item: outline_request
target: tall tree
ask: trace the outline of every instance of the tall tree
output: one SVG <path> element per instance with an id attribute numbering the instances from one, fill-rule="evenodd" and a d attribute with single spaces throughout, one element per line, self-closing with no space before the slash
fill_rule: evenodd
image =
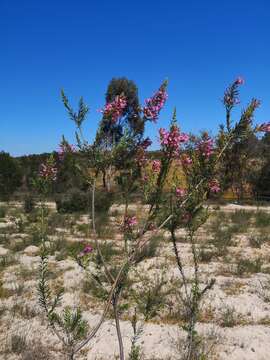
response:
<path id="1" fill-rule="evenodd" d="M 96 140 L 98 144 L 106 142 L 107 146 L 112 146 L 113 143 L 118 143 L 126 130 L 130 135 L 136 137 L 141 137 L 144 132 L 144 122 L 141 116 L 141 112 L 138 95 L 138 88 L 134 82 L 124 77 L 120 78 L 113 78 L 110 82 L 108 86 L 105 98 L 106 104 L 102 119 L 100 123 L 100 128 Z M 120 114 L 117 123 L 114 118 L 112 118 L 108 104 L 119 101 L 123 100 Z"/>

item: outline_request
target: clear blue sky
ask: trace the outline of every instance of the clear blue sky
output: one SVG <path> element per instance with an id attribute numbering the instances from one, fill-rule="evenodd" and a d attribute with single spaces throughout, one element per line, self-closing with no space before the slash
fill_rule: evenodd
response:
<path id="1" fill-rule="evenodd" d="M 146 132 L 154 137 L 158 127 L 168 124 L 173 107 L 177 106 L 178 118 L 184 132 L 208 129 L 215 133 L 219 124 L 224 118 L 224 112 L 220 101 L 225 86 L 239 74 L 247 79 L 241 97 L 243 107 L 252 96 L 262 99 L 262 106 L 257 113 L 257 122 L 270 120 L 270 45 L 270 1 L 230 0 L 190 0 L 186 1 L 176 0 L 159 1 L 155 0 L 112 1 L 98 0 L 53 0 L 40 1 L 34 0 L 0 0 L 0 6 L 0 149 L 15 155 L 55 150 L 63 133 L 72 143 L 73 125 L 66 115 L 59 96 L 60 89 L 64 88 L 75 108 L 81 94 L 90 107 L 90 112 L 85 130 L 88 137 L 92 138 L 100 117 L 97 109 L 102 107 L 107 84 L 112 77 L 125 76 L 137 82 L 141 101 L 155 90 L 164 78 L 169 77 L 169 99 L 157 126 L 148 127 Z"/>

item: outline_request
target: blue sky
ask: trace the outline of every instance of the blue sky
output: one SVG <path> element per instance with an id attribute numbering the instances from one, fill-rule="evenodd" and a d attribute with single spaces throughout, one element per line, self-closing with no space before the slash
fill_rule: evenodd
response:
<path id="1" fill-rule="evenodd" d="M 263 101 L 255 119 L 260 122 L 270 120 L 270 102 L 269 75 L 270 53 L 269 41 L 270 37 L 270 1 L 230 0 L 225 1 L 197 0 L 182 1 L 176 0 L 159 1 L 155 0 L 120 1 L 90 0 L 64 1 L 0 0 L 0 106 L 0 149 L 16 155 L 49 151 L 57 149 L 62 133 L 73 143 L 73 125 L 66 115 L 60 99 L 60 89 L 64 88 L 74 108 L 81 94 L 90 107 L 85 133 L 89 139 L 93 138 L 101 115 L 96 111 L 103 106 L 106 87 L 112 77 L 125 76 L 135 81 L 138 85 L 141 102 L 154 92 L 164 78 L 169 78 L 169 99 L 157 125 L 147 126 L 147 134 L 155 139 L 158 128 L 167 126 L 174 106 L 177 107 L 178 119 L 183 130 L 196 132 L 207 129 L 215 133 L 219 124 L 224 118 L 224 111 L 220 101 L 224 87 L 240 74 L 246 81 L 241 93 L 241 109 L 253 95 Z"/>

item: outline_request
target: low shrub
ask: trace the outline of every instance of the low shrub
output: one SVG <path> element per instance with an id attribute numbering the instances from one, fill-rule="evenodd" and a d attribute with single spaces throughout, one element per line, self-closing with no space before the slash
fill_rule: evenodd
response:
<path id="1" fill-rule="evenodd" d="M 56 203 L 57 211 L 60 213 L 71 213 L 81 211 L 87 211 L 89 207 L 89 194 L 76 189 L 72 189 L 67 193 L 61 196 L 57 197 L 55 201 Z"/>
<path id="2" fill-rule="evenodd" d="M 255 259 L 257 260 L 244 259 L 240 259 L 238 263 L 237 264 L 237 269 L 236 271 L 237 275 L 241 275 L 240 276 L 246 273 L 247 274 L 257 273 L 261 272 L 262 264 L 262 260 L 259 258 Z"/>
<path id="3" fill-rule="evenodd" d="M 255 215 L 255 225 L 258 227 L 265 227 L 270 226 L 270 214 L 266 212 L 262 211 L 257 211 Z"/>

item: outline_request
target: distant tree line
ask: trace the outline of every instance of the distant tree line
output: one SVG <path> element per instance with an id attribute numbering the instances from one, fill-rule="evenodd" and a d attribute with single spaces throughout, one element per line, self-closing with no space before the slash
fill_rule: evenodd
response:
<path id="1" fill-rule="evenodd" d="M 248 188 L 254 198 L 261 198 L 270 199 L 270 134 L 266 133 L 262 138 L 258 138 L 250 131 L 247 123 L 244 137 L 232 144 L 230 148 L 225 151 L 222 166 L 219 170 L 223 176 L 222 191 L 231 189 L 239 200 L 243 199 Z M 133 141 L 129 145 L 131 155 L 134 145 L 142 140 L 144 133 L 144 122 L 141 116 L 141 106 L 139 102 L 137 85 L 132 81 L 125 78 L 113 78 L 109 84 L 105 96 L 106 105 L 116 101 L 121 108 L 121 102 L 125 101 L 125 110 L 121 116 L 121 121 L 115 122 L 110 118 L 110 107 L 104 107 L 94 146 L 99 147 L 104 152 L 103 160 L 100 164 L 100 171 L 102 175 L 102 185 L 106 191 L 111 192 L 110 177 L 112 170 L 109 166 L 111 153 L 115 143 L 119 143 L 128 133 Z M 0 199 L 8 199 L 15 194 L 34 193 L 33 179 L 37 176 L 41 165 L 51 154 L 46 153 L 35 155 L 27 155 L 15 158 L 2 151 L 0 155 Z M 85 192 L 88 186 L 82 178 L 78 169 L 87 159 L 79 152 L 71 152 L 61 160 L 58 153 L 53 152 L 56 162 L 61 162 L 52 194 L 55 197 L 74 191 Z M 62 98 L 71 119 L 80 124 L 81 119 L 89 110 L 80 99 L 78 113 L 73 111 L 63 91 Z M 230 103 L 227 112 L 227 126 L 221 126 L 217 138 L 216 146 L 220 147 L 229 135 L 231 126 L 230 111 Z M 127 164 L 127 159 L 123 159 L 121 152 L 115 158 L 119 159 L 114 168 L 121 168 L 122 163 Z M 160 153 L 156 151 L 149 151 L 149 159 L 160 159 Z M 246 110 L 253 112 L 258 104 L 253 101 Z M 226 90 L 235 92 L 233 87 Z M 243 117 L 250 114 L 243 113 Z"/>

